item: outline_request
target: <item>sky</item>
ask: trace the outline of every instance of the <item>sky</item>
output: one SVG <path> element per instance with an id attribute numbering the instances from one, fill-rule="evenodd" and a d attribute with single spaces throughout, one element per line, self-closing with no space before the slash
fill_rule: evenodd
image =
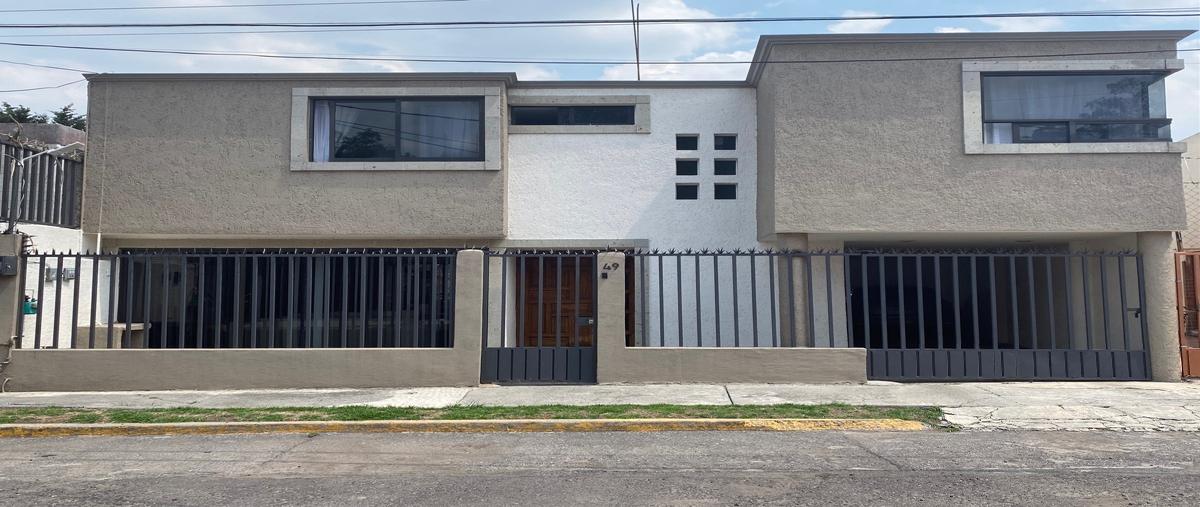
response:
<path id="1" fill-rule="evenodd" d="M 133 30 L 157 35 L 102 35 L 112 29 L 34 30 L 0 29 L 0 42 L 283 54 L 453 58 L 578 59 L 632 60 L 633 56 L 632 29 L 627 25 L 606 26 L 468 29 L 394 29 L 305 33 L 178 33 L 283 30 L 276 28 L 153 28 Z M 1102 18 L 1096 17 L 927 20 L 863 20 L 738 24 L 644 25 L 639 39 L 643 61 L 748 61 L 759 36 L 764 34 L 879 33 L 1200 29 L 1200 18 Z M 9 23 L 154 22 L 291 22 L 417 21 L 629 18 L 629 0 L 469 0 L 456 2 L 334 6 L 306 6 L 55 13 L 0 14 Z M 421 63 L 259 59 L 250 57 L 161 55 L 0 46 L 0 59 L 100 72 L 343 72 L 472 71 L 516 72 L 523 80 L 633 79 L 633 65 L 560 65 L 528 63 Z M 639 0 L 641 18 L 896 15 L 1001 12 L 1028 12 L 1197 6 L 1198 0 L 1010 0 L 1003 2 L 924 0 L 917 1 L 719 0 Z M 1188 68 L 1167 78 L 1168 112 L 1173 119 L 1173 136 L 1179 140 L 1200 131 L 1200 53 L 1180 53 Z M 287 0 L 50 0 L 38 2 L 0 2 L 0 9 L 281 3 Z M 0 100 L 46 112 L 70 103 L 86 111 L 86 85 L 80 82 L 49 90 L 0 93 Z M 29 67 L 0 62 L 0 91 L 58 85 L 81 79 L 80 72 Z M 666 65 L 642 65 L 642 79 L 744 79 L 748 65 Z M 1200 49 L 1200 36 L 1194 35 L 1181 42 L 1180 48 Z"/>

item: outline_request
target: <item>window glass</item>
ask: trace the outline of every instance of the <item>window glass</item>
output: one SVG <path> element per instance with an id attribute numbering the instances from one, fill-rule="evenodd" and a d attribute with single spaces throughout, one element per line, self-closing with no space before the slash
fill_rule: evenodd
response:
<path id="1" fill-rule="evenodd" d="M 510 123 L 514 125 L 633 125 L 635 121 L 635 108 L 631 105 L 619 105 L 617 106 L 511 106 L 510 111 Z"/>
<path id="2" fill-rule="evenodd" d="M 694 184 L 681 184 L 676 186 L 676 200 L 696 200 L 698 197 L 698 185 Z"/>
<path id="3" fill-rule="evenodd" d="M 676 162 L 676 175 L 685 176 L 694 176 L 698 174 L 698 160 L 692 159 L 678 159 Z"/>
<path id="4" fill-rule="evenodd" d="M 714 185 L 714 198 L 718 200 L 729 200 L 736 199 L 736 184 L 725 184 L 719 183 Z"/>
<path id="5" fill-rule="evenodd" d="M 401 100 L 399 159 L 442 159 L 475 160 L 482 159 L 481 130 L 482 102 L 477 100 Z"/>
<path id="6" fill-rule="evenodd" d="M 737 136 L 735 135 L 718 134 L 714 136 L 714 150 L 736 150 L 736 142 Z"/>
<path id="7" fill-rule="evenodd" d="M 1156 74 L 1117 74 L 1103 75 L 1080 74 L 1072 75 L 983 75 L 984 112 L 986 121 L 1022 120 L 1113 119 L 1128 119 L 1163 118 L 1165 98 L 1163 76 Z"/>
<path id="8" fill-rule="evenodd" d="M 676 149 L 679 150 L 692 151 L 698 149 L 698 135 L 677 135 L 676 140 Z"/>
<path id="9" fill-rule="evenodd" d="M 392 159 L 395 149 L 395 101 L 336 101 L 333 110 L 333 136 L 334 158 L 348 160 L 367 160 Z"/>
<path id="10" fill-rule="evenodd" d="M 736 175 L 736 171 L 737 161 L 734 159 L 719 159 L 714 161 L 714 175 Z"/>

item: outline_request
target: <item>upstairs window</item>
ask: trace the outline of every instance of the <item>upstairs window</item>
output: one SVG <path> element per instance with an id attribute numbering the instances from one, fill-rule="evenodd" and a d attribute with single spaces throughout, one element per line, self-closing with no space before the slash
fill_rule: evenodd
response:
<path id="1" fill-rule="evenodd" d="M 1151 141 L 1170 141 L 1170 119 L 1166 118 L 1164 74 L 1150 73 L 1085 73 L 1023 74 L 985 74 L 981 76 L 983 109 L 984 142 L 988 144 L 1032 143 L 1077 143 Z"/>
<path id="2" fill-rule="evenodd" d="M 635 125 L 635 105 L 618 105 L 616 106 L 511 106 L 510 111 L 510 124 L 515 125 Z"/>
<path id="3" fill-rule="evenodd" d="M 313 101 L 311 159 L 316 162 L 363 161 L 484 161 L 483 138 L 483 100 L 479 97 L 390 97 L 385 98 L 339 99 L 318 99 Z"/>
<path id="4" fill-rule="evenodd" d="M 735 150 L 736 146 L 737 136 L 733 134 L 716 134 L 714 137 L 714 150 Z"/>

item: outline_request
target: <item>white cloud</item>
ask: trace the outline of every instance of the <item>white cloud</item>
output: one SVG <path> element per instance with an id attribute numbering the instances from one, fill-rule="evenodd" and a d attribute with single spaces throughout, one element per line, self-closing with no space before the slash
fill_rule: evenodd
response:
<path id="1" fill-rule="evenodd" d="M 643 80 L 740 80 L 745 78 L 749 67 L 748 63 L 736 64 L 654 64 L 641 66 L 641 76 Z M 734 51 L 729 53 L 710 52 L 689 60 L 693 62 L 718 62 L 722 61 L 739 62 L 748 62 L 754 54 L 750 51 Z M 634 65 L 619 65 L 604 68 L 601 80 L 636 80 L 636 69 Z"/>
<path id="2" fill-rule="evenodd" d="M 0 96 L 0 100 L 16 105 L 23 105 L 29 107 L 36 113 L 43 113 L 60 108 L 70 103 L 75 105 L 76 110 L 85 111 L 87 102 L 87 83 L 80 82 L 59 88 L 18 92 L 8 92 Z M 58 85 L 82 79 L 80 73 L 0 63 L 0 73 L 4 75 L 2 89 L 24 89 Z M 83 64 L 71 64 L 62 61 L 48 62 L 37 60 L 29 62 L 34 63 L 72 67 L 82 66 Z M 12 120 L 0 117 L 0 123 Z"/>
<path id="3" fill-rule="evenodd" d="M 517 67 L 515 71 L 519 80 L 532 81 L 559 80 L 560 76 L 558 72 L 552 69 L 548 69 L 539 65 L 528 64 Z"/>
<path id="4" fill-rule="evenodd" d="M 963 27 L 937 27 L 933 30 L 937 33 L 964 33 L 971 32 L 971 30 L 967 28 Z"/>
<path id="5" fill-rule="evenodd" d="M 981 19 L 982 22 L 995 27 L 996 31 L 1005 32 L 1039 32 L 1056 30 L 1062 28 L 1063 24 L 1062 20 L 1055 18 L 990 18 L 986 19 Z"/>
<path id="6" fill-rule="evenodd" d="M 892 20 L 849 20 L 836 22 L 828 26 L 827 30 L 834 33 L 873 33 L 880 32 L 886 27 L 892 23 Z M 879 16 L 880 14 L 875 12 L 867 11 L 846 10 L 842 14 L 843 17 L 852 17 Z"/>
<path id="7" fill-rule="evenodd" d="M 1180 140 L 1200 131 L 1200 64 L 1186 63 L 1184 69 L 1166 78 L 1166 87 L 1168 114 L 1172 119 L 1172 135 L 1176 140 Z M 1200 49 L 1200 39 L 1193 39 L 1181 42 L 1178 46 L 1179 49 Z M 1188 60 L 1192 60 L 1182 55 L 1195 55 L 1195 51 L 1187 53 L 1179 53 L 1179 57 Z"/>

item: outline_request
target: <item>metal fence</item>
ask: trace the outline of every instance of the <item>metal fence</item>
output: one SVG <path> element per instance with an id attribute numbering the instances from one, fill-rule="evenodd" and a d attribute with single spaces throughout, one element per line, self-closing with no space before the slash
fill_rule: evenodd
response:
<path id="1" fill-rule="evenodd" d="M 0 141 L 0 167 L 4 171 L 0 181 L 0 220 L 76 228 L 80 227 L 80 210 L 83 175 L 83 162 L 57 155 L 41 155 L 18 164 L 22 159 L 38 153 L 37 149 Z"/>
<path id="2" fill-rule="evenodd" d="M 19 331 L 25 346 L 37 348 L 340 348 L 363 347 L 452 347 L 453 327 L 455 252 L 451 250 L 412 250 L 376 249 L 303 251 L 191 250 L 127 251 L 112 254 L 58 253 L 28 255 L 23 285 L 26 315 Z"/>
<path id="3" fill-rule="evenodd" d="M 1145 298 L 1141 257 L 1132 253 L 961 252 L 843 252 L 704 251 L 698 252 L 632 252 L 628 266 L 636 275 L 636 321 L 631 324 L 632 345 L 648 347 L 867 347 L 870 375 L 875 378 L 1144 378 L 1148 375 L 1147 324 L 1142 315 Z"/>
<path id="4" fill-rule="evenodd" d="M 542 251 L 504 250 L 485 252 L 485 306 L 482 324 L 484 345 L 481 376 L 483 381 L 542 381 L 595 382 L 595 356 L 597 285 L 596 251 Z"/>

